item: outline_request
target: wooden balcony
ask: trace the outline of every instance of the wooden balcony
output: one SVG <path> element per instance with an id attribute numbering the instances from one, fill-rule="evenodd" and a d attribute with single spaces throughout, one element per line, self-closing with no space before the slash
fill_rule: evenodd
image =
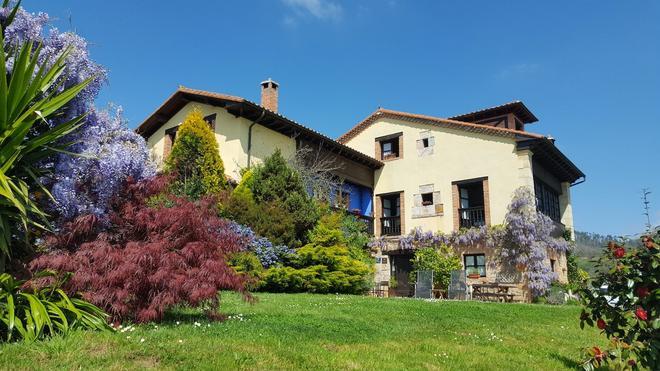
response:
<path id="1" fill-rule="evenodd" d="M 460 208 L 458 209 L 460 225 L 460 228 L 464 228 L 479 227 L 485 225 L 486 223 L 484 207 L 482 206 L 476 206 L 478 207 Z"/>

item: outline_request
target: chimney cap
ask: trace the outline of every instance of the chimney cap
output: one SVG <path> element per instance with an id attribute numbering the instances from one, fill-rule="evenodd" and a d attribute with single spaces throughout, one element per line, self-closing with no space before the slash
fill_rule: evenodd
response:
<path id="1" fill-rule="evenodd" d="M 280 84 L 273 80 L 269 77 L 268 79 L 261 82 L 261 84 L 263 87 L 267 87 L 270 84 L 272 84 L 273 87 L 277 88 L 279 85 Z"/>

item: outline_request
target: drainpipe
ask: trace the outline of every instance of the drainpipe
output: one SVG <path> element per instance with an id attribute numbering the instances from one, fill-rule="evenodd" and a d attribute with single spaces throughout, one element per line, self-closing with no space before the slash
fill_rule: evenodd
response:
<path id="1" fill-rule="evenodd" d="M 252 138 L 252 132 L 253 126 L 254 126 L 262 120 L 265 115 L 266 111 L 267 110 L 263 109 L 260 115 L 254 122 L 250 124 L 248 132 L 248 139 L 247 160 L 247 168 L 250 169 L 251 165 L 251 160 Z"/>

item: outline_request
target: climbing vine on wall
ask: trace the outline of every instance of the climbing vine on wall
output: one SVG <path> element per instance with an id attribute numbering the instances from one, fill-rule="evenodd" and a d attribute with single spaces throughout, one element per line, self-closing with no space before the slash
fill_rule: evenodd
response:
<path id="1" fill-rule="evenodd" d="M 566 252 L 570 246 L 565 239 L 553 237 L 553 232 L 556 227 L 554 223 L 550 218 L 536 210 L 534 195 L 528 187 L 520 187 L 515 191 L 503 225 L 474 227 L 457 231 L 447 234 L 440 232 L 435 233 L 417 228 L 398 240 L 398 248 L 402 250 L 411 250 L 426 247 L 432 247 L 439 248 L 444 245 L 459 248 L 479 246 L 493 249 L 500 264 L 507 265 L 522 271 L 533 296 L 542 296 L 557 277 L 546 262 L 548 258 L 547 251 Z M 386 239 L 381 237 L 371 241 L 369 246 L 373 249 L 386 247 L 388 243 Z"/>

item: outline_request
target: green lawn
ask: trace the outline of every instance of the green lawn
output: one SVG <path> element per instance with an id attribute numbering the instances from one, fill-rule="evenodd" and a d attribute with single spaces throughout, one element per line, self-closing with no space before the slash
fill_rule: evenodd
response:
<path id="1" fill-rule="evenodd" d="M 243 302 L 234 294 L 224 294 L 222 309 L 232 317 L 223 323 L 210 323 L 195 310 L 179 310 L 164 324 L 139 326 L 132 331 L 112 334 L 77 332 L 67 337 L 31 344 L 0 344 L 0 369 L 82 369 L 99 368 L 124 369 L 147 368 L 172 369 L 235 369 L 462 369 L 479 370 L 502 369 L 558 369 L 575 368 L 581 357 L 581 348 L 603 341 L 594 329 L 579 330 L 579 307 L 444 301 L 434 302 L 409 299 L 385 299 L 340 295 L 284 294 L 257 294 L 259 302 L 253 306 Z"/>

